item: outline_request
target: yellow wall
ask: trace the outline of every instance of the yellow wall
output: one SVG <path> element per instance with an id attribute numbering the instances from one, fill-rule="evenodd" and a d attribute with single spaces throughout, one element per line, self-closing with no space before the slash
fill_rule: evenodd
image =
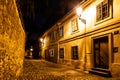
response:
<path id="1" fill-rule="evenodd" d="M 65 62 L 61 59 L 58 58 L 58 62 L 61 63 L 63 62 L 64 64 L 69 65 L 76 67 L 77 65 L 77 68 L 84 69 L 85 57 L 85 49 L 86 51 L 86 55 L 87 61 L 86 66 L 89 71 L 93 66 L 93 61 L 92 44 L 92 38 L 98 36 L 104 35 L 106 34 L 110 34 L 110 36 L 112 39 L 108 41 L 112 41 L 109 44 L 111 50 L 109 51 L 111 56 L 109 57 L 110 59 L 110 63 L 109 61 L 110 66 L 110 70 L 114 73 L 112 74 L 117 74 L 117 70 L 115 73 L 114 70 L 115 70 L 119 67 L 118 65 L 120 65 L 120 32 L 120 16 L 119 12 L 120 8 L 120 1 L 118 0 L 113 0 L 113 7 L 109 7 L 111 8 L 110 13 L 110 17 L 109 17 L 104 20 L 97 22 L 96 21 L 96 5 L 97 5 L 104 0 L 93 0 L 93 2 L 88 5 L 84 7 L 80 6 L 83 8 L 82 16 L 81 17 L 86 20 L 86 24 L 85 24 L 79 20 L 77 15 L 76 14 L 65 20 L 63 19 L 66 17 L 64 17 L 60 20 L 59 21 L 60 25 L 59 26 L 64 26 L 64 37 L 58 40 L 59 41 L 55 42 L 59 44 L 58 50 L 60 48 L 64 48 L 65 50 L 65 56 L 64 58 Z M 71 20 L 75 19 L 76 17 L 78 20 L 78 22 L 79 32 L 72 34 L 71 29 Z M 72 60 L 71 57 L 71 47 L 78 45 L 78 48 L 79 60 Z M 114 47 L 118 47 L 118 52 L 114 53 L 112 51 Z M 57 26 L 53 26 L 51 30 L 50 28 L 47 33 L 52 30 Z M 115 35 L 114 33 L 115 31 L 119 31 L 119 33 Z M 47 46 L 51 44 L 49 41 L 48 42 Z M 116 63 L 117 65 L 118 67 L 115 69 Z M 87 33 L 85 38 L 85 32 Z M 44 34 L 45 37 L 48 34 Z M 85 42 L 86 44 L 86 50 L 85 47 Z M 75 10 L 74 8 L 73 13 Z M 68 15 L 65 16 L 69 16 L 69 13 Z"/>

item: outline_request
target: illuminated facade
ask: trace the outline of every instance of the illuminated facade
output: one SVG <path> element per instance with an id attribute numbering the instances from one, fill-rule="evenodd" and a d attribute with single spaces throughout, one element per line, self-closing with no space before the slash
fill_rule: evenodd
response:
<path id="1" fill-rule="evenodd" d="M 120 16 L 119 12 L 120 8 L 120 1 L 118 0 L 84 0 L 72 10 L 68 13 L 62 18 L 53 26 L 47 31 L 46 31 L 42 37 L 43 38 L 42 47 L 42 57 L 47 60 L 50 61 L 55 62 L 59 64 L 64 64 L 78 69 L 85 70 L 92 72 L 93 71 L 94 73 L 94 70 L 99 71 L 99 69 L 105 70 L 109 72 L 111 72 L 112 76 L 120 76 L 119 74 L 120 72 L 120 40 Z M 77 8 L 80 7 L 83 9 L 81 16 L 85 21 L 85 23 L 81 20 L 79 18 L 76 13 L 76 8 Z"/>

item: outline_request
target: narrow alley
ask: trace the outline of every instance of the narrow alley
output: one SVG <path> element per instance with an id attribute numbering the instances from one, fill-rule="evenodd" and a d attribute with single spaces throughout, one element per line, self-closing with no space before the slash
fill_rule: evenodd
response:
<path id="1" fill-rule="evenodd" d="M 0 80 L 120 80 L 120 14 L 119 12 L 120 8 L 120 0 L 0 0 Z M 107 77 L 100 77 L 105 76 Z"/>
<path id="2" fill-rule="evenodd" d="M 37 60 L 29 59 L 25 59 L 24 64 L 23 73 L 19 76 L 18 80 L 115 80 L 117 79 L 110 78 L 106 78 L 91 74 L 86 73 L 79 70 L 80 71 L 76 70 L 75 70 L 69 67 L 62 65 L 60 65 L 53 63 L 43 60 Z"/>

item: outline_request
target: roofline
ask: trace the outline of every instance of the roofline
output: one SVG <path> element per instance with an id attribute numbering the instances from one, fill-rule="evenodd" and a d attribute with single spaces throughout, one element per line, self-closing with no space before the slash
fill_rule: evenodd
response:
<path id="1" fill-rule="evenodd" d="M 82 7 L 83 9 L 87 7 L 88 5 L 94 1 L 97 1 L 95 0 L 84 0 L 77 5 L 71 10 L 68 12 L 62 17 L 53 25 L 49 28 L 51 29 L 46 30 L 46 31 L 43 35 L 42 37 L 46 36 L 44 35 L 46 34 L 57 25 L 60 25 L 70 18 L 72 18 L 70 17 L 76 15 L 76 10 L 78 7 Z"/>

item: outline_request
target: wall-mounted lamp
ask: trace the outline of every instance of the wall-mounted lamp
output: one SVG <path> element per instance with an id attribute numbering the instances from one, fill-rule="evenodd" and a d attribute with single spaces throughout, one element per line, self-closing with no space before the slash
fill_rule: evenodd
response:
<path id="1" fill-rule="evenodd" d="M 77 8 L 76 10 L 77 14 L 79 17 L 80 18 L 81 17 L 82 9 L 83 8 Z"/>
<path id="2" fill-rule="evenodd" d="M 40 38 L 40 42 L 43 42 L 43 38 Z"/>
<path id="3" fill-rule="evenodd" d="M 45 44 L 46 43 L 46 39 L 40 38 L 40 43 Z"/>
<path id="4" fill-rule="evenodd" d="M 86 20 L 82 18 L 81 17 L 82 12 L 82 8 L 77 8 L 76 10 L 77 16 L 78 14 L 79 20 L 80 20 L 85 24 L 86 24 Z"/>

